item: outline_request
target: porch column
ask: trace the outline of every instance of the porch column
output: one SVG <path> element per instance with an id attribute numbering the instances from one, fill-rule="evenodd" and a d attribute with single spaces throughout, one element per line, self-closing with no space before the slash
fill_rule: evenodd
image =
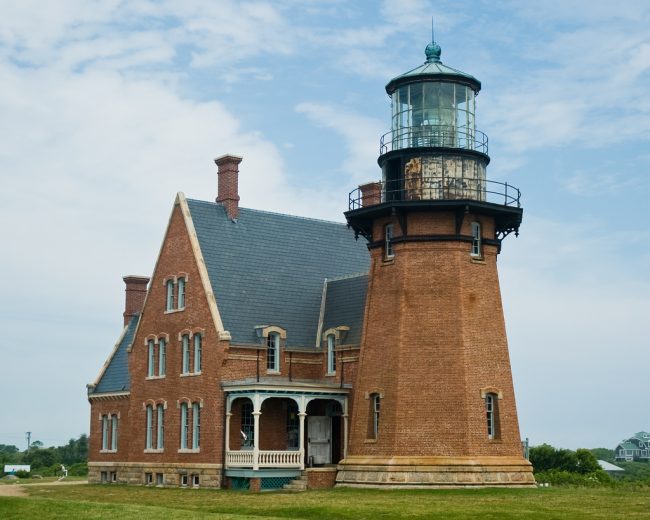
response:
<path id="1" fill-rule="evenodd" d="M 261 406 L 262 402 L 260 398 L 259 394 L 255 394 L 253 400 L 254 411 L 252 412 L 254 423 L 254 435 L 253 458 L 253 470 L 258 470 L 259 468 L 259 420 L 261 413 Z"/>
<path id="2" fill-rule="evenodd" d="M 345 459 L 347 458 L 348 442 L 348 400 L 346 397 L 343 402 L 343 414 L 342 414 L 344 426 L 343 445 L 343 458 Z"/>
<path id="3" fill-rule="evenodd" d="M 308 402 L 303 394 L 298 400 L 298 405 L 299 411 L 298 415 L 299 419 L 299 439 L 300 461 L 300 469 L 304 471 L 305 465 L 304 461 L 305 459 L 304 441 L 305 433 L 305 418 L 307 415 L 306 410 Z"/>
<path id="4" fill-rule="evenodd" d="M 305 417 L 308 415 L 304 412 L 298 412 L 299 422 L 299 443 L 301 456 L 300 459 L 300 469 L 303 470 L 305 466 L 304 461 L 305 456 L 304 447 L 304 431 Z"/>
<path id="5" fill-rule="evenodd" d="M 225 430 L 224 434 L 225 440 L 225 467 L 228 468 L 229 466 L 229 462 L 228 458 L 230 450 L 230 424 L 232 413 L 230 412 L 226 412 Z"/>
<path id="6" fill-rule="evenodd" d="M 344 430 L 343 441 L 343 458 L 345 459 L 347 458 L 348 440 L 348 416 L 349 415 L 346 414 L 342 415 L 343 419 Z"/>

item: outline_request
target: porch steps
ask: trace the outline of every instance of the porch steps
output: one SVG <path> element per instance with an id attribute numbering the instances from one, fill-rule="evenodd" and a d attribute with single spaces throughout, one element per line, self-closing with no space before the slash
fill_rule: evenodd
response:
<path id="1" fill-rule="evenodd" d="M 283 488 L 284 490 L 292 492 L 299 492 L 306 491 L 308 487 L 308 478 L 305 471 L 303 471 L 300 476 L 293 480 L 289 483 L 284 485 Z"/>

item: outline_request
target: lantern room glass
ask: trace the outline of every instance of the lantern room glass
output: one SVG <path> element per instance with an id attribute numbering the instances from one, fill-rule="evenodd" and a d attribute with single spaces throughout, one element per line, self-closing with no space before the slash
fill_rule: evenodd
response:
<path id="1" fill-rule="evenodd" d="M 437 81 L 427 81 L 404 85 L 395 90 L 391 96 L 392 108 L 392 121 L 393 149 L 406 148 L 421 146 L 436 146 L 473 149 L 474 145 L 475 127 L 475 93 L 470 87 L 456 83 Z"/>

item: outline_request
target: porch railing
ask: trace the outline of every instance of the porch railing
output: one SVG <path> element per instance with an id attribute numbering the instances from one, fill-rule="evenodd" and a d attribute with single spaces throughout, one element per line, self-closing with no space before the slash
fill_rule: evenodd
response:
<path id="1" fill-rule="evenodd" d="M 226 453 L 226 468 L 241 468 L 245 467 L 250 468 L 257 467 L 272 468 L 300 468 L 304 457 L 303 451 L 267 450 L 257 452 L 251 451 L 234 451 L 228 450 Z M 257 455 L 257 464 L 255 464 L 255 455 Z"/>

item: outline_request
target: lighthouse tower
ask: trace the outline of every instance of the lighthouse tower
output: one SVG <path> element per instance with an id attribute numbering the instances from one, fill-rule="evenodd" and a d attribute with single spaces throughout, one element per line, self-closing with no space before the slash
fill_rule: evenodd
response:
<path id="1" fill-rule="evenodd" d="M 440 63 L 441 47 L 433 41 L 426 48 L 426 63 L 391 80 L 386 87 L 392 106 L 392 129 L 381 138 L 379 160 L 383 179 L 359 187 L 351 193 L 349 211 L 345 214 L 349 225 L 368 241 L 371 259 L 362 343 L 355 388 L 347 457 L 339 464 L 338 485 L 383 487 L 534 486 L 531 466 L 522 453 L 496 260 L 504 238 L 513 232 L 517 235 L 522 218 L 519 190 L 508 184 L 487 180 L 488 138 L 475 128 L 475 99 L 482 85 L 476 78 Z"/>

